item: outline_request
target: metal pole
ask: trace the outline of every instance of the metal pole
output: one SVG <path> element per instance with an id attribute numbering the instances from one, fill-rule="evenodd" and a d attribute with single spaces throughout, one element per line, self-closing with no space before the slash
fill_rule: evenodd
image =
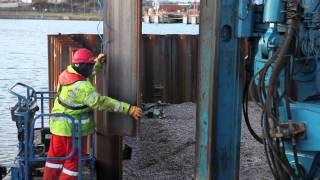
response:
<path id="1" fill-rule="evenodd" d="M 237 17 L 234 13 L 234 9 L 237 9 L 238 1 L 234 0 L 206 0 L 201 2 L 200 35 L 199 47 L 198 96 L 197 119 L 197 132 L 196 136 L 197 140 L 196 149 L 196 179 L 213 179 L 217 180 L 230 179 L 238 179 L 239 163 L 241 109 L 242 79 L 240 76 L 242 69 L 239 65 L 238 54 L 238 44 L 235 35 Z"/>

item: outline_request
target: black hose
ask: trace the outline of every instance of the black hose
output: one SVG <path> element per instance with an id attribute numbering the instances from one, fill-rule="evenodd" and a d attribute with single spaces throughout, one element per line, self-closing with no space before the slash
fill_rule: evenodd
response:
<path id="1" fill-rule="evenodd" d="M 279 163 L 279 159 L 281 158 L 277 157 L 280 155 L 273 149 L 273 146 L 271 140 L 267 145 L 267 149 L 266 154 L 269 154 L 270 158 L 274 168 L 276 176 L 274 177 L 277 179 L 285 179 L 286 174 L 289 173 L 288 167 L 287 169 L 282 162 Z"/>
<path id="2" fill-rule="evenodd" d="M 271 137 L 271 133 L 275 134 L 280 127 L 278 107 L 283 96 L 278 94 L 278 78 L 281 72 L 287 66 L 287 58 L 283 58 L 286 56 L 290 46 L 298 31 L 299 23 L 298 0 L 286 0 L 286 16 L 288 29 L 282 44 L 268 61 L 266 62 L 264 67 L 260 70 L 257 87 L 258 100 L 262 106 L 262 112 L 261 124 L 263 131 L 263 139 L 260 138 L 253 130 L 250 124 L 249 118 L 247 117 L 248 113 L 248 92 L 247 94 L 249 84 L 252 84 L 255 78 L 250 83 L 246 82 L 243 97 L 243 111 L 246 123 L 250 133 L 252 134 L 254 138 L 263 143 L 270 168 L 272 173 L 276 179 L 290 179 L 290 177 L 297 179 L 303 176 L 299 169 L 298 156 L 294 155 L 298 172 L 298 176 L 293 168 L 290 164 L 285 153 L 284 145 L 281 138 Z M 286 108 L 289 108 L 288 112 L 288 116 L 291 120 L 291 115 L 288 98 L 289 94 L 288 90 L 289 88 L 288 79 L 286 76 L 286 90 L 284 96 L 286 99 Z M 266 85 L 266 78 L 271 66 L 273 69 L 269 81 L 268 88 Z M 293 153 L 297 155 L 296 146 L 293 146 Z M 252 92 L 250 91 L 250 95 L 252 96 Z"/>
<path id="3" fill-rule="evenodd" d="M 242 100 L 242 108 L 245 121 L 247 127 L 250 133 L 254 138 L 255 139 L 262 144 L 263 144 L 263 140 L 253 129 L 250 122 L 248 112 L 248 104 L 249 90 L 251 82 L 255 79 L 255 74 L 254 77 L 250 82 L 249 77 L 251 77 L 252 72 L 252 68 L 251 66 L 252 60 L 251 56 L 250 51 L 248 51 L 247 58 L 244 59 L 245 65 L 245 81 L 243 93 Z M 250 48 L 248 47 L 247 47 L 248 49 Z"/>
<path id="4" fill-rule="evenodd" d="M 264 101 L 262 98 L 266 99 L 267 95 L 266 89 L 267 89 L 265 85 L 265 79 L 268 71 L 271 66 L 274 62 L 277 56 L 277 53 L 279 52 L 275 52 L 275 54 L 270 58 L 272 59 L 268 60 L 259 74 L 260 74 L 258 84 L 258 92 L 260 99 L 261 103 L 264 104 L 266 104 L 262 101 Z"/>
<path id="5" fill-rule="evenodd" d="M 250 122 L 248 114 L 248 93 L 249 83 L 250 82 L 246 81 L 245 86 L 243 92 L 243 99 L 242 104 L 243 108 L 241 109 L 243 109 L 243 113 L 245 121 L 245 122 L 250 133 L 254 138 L 255 139 L 260 143 L 263 144 L 263 139 L 257 135 L 257 134 L 253 129 Z"/>
<path id="6" fill-rule="evenodd" d="M 266 117 L 264 120 L 264 131 L 269 132 L 269 128 L 266 126 L 267 122 L 266 122 L 269 118 L 273 122 L 275 126 L 271 127 L 274 131 L 278 130 L 274 128 L 279 127 L 278 113 L 277 108 L 278 108 L 280 99 L 277 91 L 278 89 L 278 78 L 282 70 L 285 66 L 287 62 L 287 58 L 284 58 L 289 48 L 292 41 L 298 30 L 299 21 L 298 4 L 297 0 L 289 0 L 286 7 L 287 13 L 287 18 L 288 30 L 285 36 L 284 42 L 275 54 L 274 57 L 276 57 L 271 76 L 269 80 L 269 84 L 264 109 L 266 113 Z M 293 177 L 294 179 L 298 178 L 286 157 L 283 143 L 280 137 L 270 142 L 269 146 L 274 155 L 276 162 L 276 166 L 279 162 L 279 164 L 285 171 L 287 175 Z M 268 133 L 265 136 L 265 138 L 269 138 Z M 280 173 L 281 177 L 279 178 L 286 178 Z M 264 81 L 266 77 L 262 77 L 262 81 Z M 259 82 L 263 85 L 264 82 Z"/>
<path id="7" fill-rule="evenodd" d="M 271 151 L 270 152 L 270 147 L 268 146 L 269 142 L 268 142 L 265 137 L 263 140 L 265 153 L 266 154 L 267 162 L 273 175 L 276 178 L 274 179 L 279 179 L 279 176 L 278 171 L 274 170 L 276 169 L 276 165 Z M 266 113 L 262 112 L 261 117 L 261 127 L 263 127 L 264 120 L 265 114 Z M 267 135 L 265 131 L 263 129 L 263 134 Z"/>
<path id="8" fill-rule="evenodd" d="M 290 107 L 289 102 L 289 98 L 288 98 L 290 94 L 289 91 L 290 87 L 290 76 L 289 78 L 290 72 L 290 64 L 287 64 L 285 72 L 285 107 L 286 109 L 289 126 L 290 130 L 292 127 L 292 116 Z M 292 137 L 291 139 L 291 143 L 293 152 L 296 169 L 298 173 L 298 177 L 300 177 L 304 178 L 303 172 L 301 172 L 300 164 L 299 163 L 298 158 L 296 145 L 296 141 L 295 137 Z"/>
<path id="9" fill-rule="evenodd" d="M 275 160 L 271 157 L 272 155 L 267 144 L 264 144 L 264 149 L 266 156 L 267 162 L 272 174 L 275 178 L 275 179 L 279 179 L 279 176 L 278 171 L 275 170 L 275 165 L 273 160 Z"/>
<path id="10" fill-rule="evenodd" d="M 264 137 L 268 136 L 267 138 L 269 142 L 268 147 L 266 151 L 267 156 L 270 157 L 268 164 L 269 164 L 270 168 L 273 168 L 270 166 L 272 166 L 279 171 L 273 173 L 274 177 L 277 179 L 287 179 L 288 174 L 292 173 L 292 168 L 288 167 L 286 163 L 282 162 L 283 160 L 282 161 L 283 158 L 279 156 L 279 151 L 276 145 L 273 145 L 271 140 L 268 135 L 268 133 L 263 135 L 266 136 Z M 270 68 L 273 62 L 274 62 L 275 56 L 273 56 L 273 58 L 269 60 L 259 74 L 259 86 L 260 92 L 264 92 L 263 93 L 260 97 L 262 96 L 267 97 L 265 89 L 266 89 L 265 84 L 265 77 L 269 68 Z M 279 124 L 278 123 L 273 116 L 273 121 L 275 124 Z M 263 114 L 265 113 L 265 106 L 261 109 L 263 109 Z M 269 130 L 264 129 L 264 132 L 269 132 Z M 263 105 L 264 105 L 261 97 L 260 100 Z M 267 117 L 264 119 L 267 120 Z M 276 106 L 274 105 L 274 107 L 278 107 Z M 264 122 L 268 124 L 266 121 Z M 262 114 L 262 117 L 263 119 L 263 115 Z M 268 126 L 263 126 L 266 127 Z"/>
<path id="11" fill-rule="evenodd" d="M 263 119 L 263 129 L 265 141 L 268 142 L 268 147 L 269 147 L 271 151 L 273 156 L 276 163 L 275 164 L 276 169 L 280 170 L 282 169 L 285 171 L 283 172 L 281 171 L 279 172 L 280 174 L 286 172 L 288 174 L 293 174 L 291 168 L 286 166 L 285 163 L 282 162 L 282 158 L 279 156 L 280 154 L 278 149 L 277 146 L 274 146 L 273 141 L 270 139 L 269 134 L 269 126 L 267 120 L 268 120 L 265 114 L 265 117 Z M 283 176 L 285 175 L 280 175 Z"/>

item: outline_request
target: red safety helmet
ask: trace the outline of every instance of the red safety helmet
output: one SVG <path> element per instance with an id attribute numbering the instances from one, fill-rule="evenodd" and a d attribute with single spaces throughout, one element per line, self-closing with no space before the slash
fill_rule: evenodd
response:
<path id="1" fill-rule="evenodd" d="M 88 63 L 93 64 L 95 63 L 93 54 L 90 50 L 84 48 L 77 50 L 74 54 L 74 55 L 72 59 L 72 63 Z"/>

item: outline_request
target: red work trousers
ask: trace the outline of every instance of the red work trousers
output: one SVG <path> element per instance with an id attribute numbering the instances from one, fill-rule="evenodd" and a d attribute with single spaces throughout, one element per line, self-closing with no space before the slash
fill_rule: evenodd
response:
<path id="1" fill-rule="evenodd" d="M 78 150 L 76 147 L 76 151 L 74 155 L 69 159 L 62 161 L 47 161 L 45 167 L 43 178 L 43 180 L 76 180 L 78 175 Z M 47 157 L 64 157 L 68 155 L 72 150 L 72 138 L 70 137 L 60 136 L 56 135 L 52 135 L 50 143 L 50 146 Z M 82 154 L 86 154 L 87 144 L 87 136 L 83 136 L 82 139 Z"/>

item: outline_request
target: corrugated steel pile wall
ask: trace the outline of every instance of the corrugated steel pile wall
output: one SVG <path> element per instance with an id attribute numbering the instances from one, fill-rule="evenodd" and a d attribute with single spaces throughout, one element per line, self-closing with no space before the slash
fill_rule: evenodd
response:
<path id="1" fill-rule="evenodd" d="M 61 72 L 71 63 L 71 59 L 73 54 L 77 49 L 82 48 L 87 48 L 93 51 L 96 56 L 100 51 L 100 41 L 98 36 L 96 35 L 73 34 L 69 35 L 48 35 L 48 67 L 49 73 L 49 90 L 55 92 L 58 81 L 58 77 Z"/>
<path id="2" fill-rule="evenodd" d="M 160 100 L 164 102 L 174 103 L 189 102 L 189 101 L 196 102 L 197 81 L 198 51 L 198 35 L 142 35 L 142 72 L 142 96 L 143 102 L 154 102 Z"/>
<path id="3" fill-rule="evenodd" d="M 142 98 L 143 102 L 155 102 L 159 100 L 166 102 L 173 103 L 190 102 L 188 101 L 196 102 L 198 54 L 198 35 L 142 35 L 142 69 L 141 80 Z M 58 80 L 58 75 L 70 64 L 70 60 L 75 50 L 82 47 L 90 49 L 97 55 L 100 51 L 100 41 L 98 35 L 48 35 L 48 48 L 49 86 L 49 91 L 55 91 Z"/>

